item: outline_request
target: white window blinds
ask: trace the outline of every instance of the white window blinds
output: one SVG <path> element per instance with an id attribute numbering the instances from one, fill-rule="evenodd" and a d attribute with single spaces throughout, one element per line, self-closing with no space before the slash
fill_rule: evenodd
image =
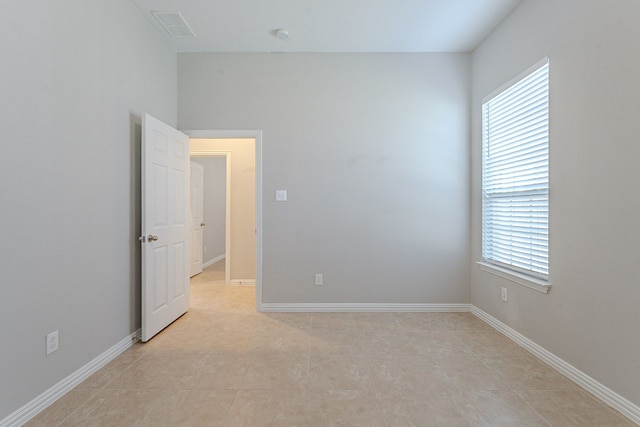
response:
<path id="1" fill-rule="evenodd" d="M 482 109 L 482 132 L 483 146 L 482 189 L 483 193 L 482 214 L 482 255 L 484 261 L 548 281 L 549 267 L 548 263 L 549 163 L 549 71 L 548 60 L 543 65 L 505 90 L 484 103 Z"/>

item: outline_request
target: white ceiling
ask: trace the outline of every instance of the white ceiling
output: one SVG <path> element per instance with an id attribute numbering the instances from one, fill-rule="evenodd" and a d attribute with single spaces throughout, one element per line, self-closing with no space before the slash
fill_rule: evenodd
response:
<path id="1" fill-rule="evenodd" d="M 467 52 L 472 50 L 518 5 L 521 0 L 131 0 L 152 24 L 167 37 L 178 52 Z M 172 39 L 153 17 L 150 11 L 180 12 L 198 37 L 192 38 Z M 286 28 L 290 34 L 288 41 L 275 37 L 275 30 Z"/>

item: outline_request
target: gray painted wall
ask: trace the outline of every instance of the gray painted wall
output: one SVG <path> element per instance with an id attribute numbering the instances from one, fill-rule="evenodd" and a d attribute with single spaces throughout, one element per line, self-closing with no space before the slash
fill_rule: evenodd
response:
<path id="1" fill-rule="evenodd" d="M 469 245 L 469 54 L 179 54 L 178 59 L 178 125 L 184 129 L 263 129 L 263 302 L 274 303 L 353 302 L 465 303 L 469 301 L 468 275 Z M 274 190 L 288 189 L 289 202 L 275 203 Z M 314 286 L 314 273 L 324 273 L 325 286 Z"/>
<path id="2" fill-rule="evenodd" d="M 482 98 L 547 55 L 550 59 L 550 274 L 553 287 L 547 296 L 478 270 L 477 265 L 471 264 L 471 302 L 631 401 L 640 405 L 640 228 L 638 222 L 640 211 L 640 169 L 637 165 L 640 154 L 640 55 L 639 1 L 633 0 L 604 2 L 597 0 L 527 0 L 473 53 L 472 142 L 472 262 L 481 258 L 480 192 L 481 178 L 481 138 L 480 115 Z M 509 303 L 500 301 L 500 286 L 509 287 Z"/>
<path id="3" fill-rule="evenodd" d="M 145 111 L 170 124 L 176 126 L 176 57 L 160 34 L 150 26 L 129 0 L 94 1 L 76 0 L 61 2 L 37 0 L 25 2 L 5 2 L 3 12 L 8 17 L 0 28 L 0 49 L 3 53 L 0 71 L 0 135 L 0 192 L 2 199 L 0 230 L 0 338 L 0 420 L 95 358 L 140 327 L 140 252 L 137 237 L 140 232 L 140 117 Z M 45 357 L 45 334 L 59 329 L 60 351 Z"/>
<path id="4" fill-rule="evenodd" d="M 192 157 L 192 161 L 199 163 L 203 166 L 204 185 L 203 204 L 205 226 L 203 243 L 206 249 L 203 258 L 204 263 L 208 262 L 220 256 L 225 255 L 225 231 L 226 224 L 225 220 L 226 210 L 226 159 L 223 157 Z"/>

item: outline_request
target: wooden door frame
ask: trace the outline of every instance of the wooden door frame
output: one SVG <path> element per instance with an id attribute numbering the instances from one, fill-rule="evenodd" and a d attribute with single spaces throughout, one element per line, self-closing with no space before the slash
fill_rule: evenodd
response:
<path id="1" fill-rule="evenodd" d="M 180 130 L 192 139 L 213 139 L 246 138 L 254 139 L 255 143 L 255 225 L 256 241 L 255 256 L 256 274 L 255 281 L 256 309 L 258 312 L 262 311 L 262 199 L 262 130 Z M 226 256 L 230 256 L 229 252 Z M 225 270 L 225 277 L 227 273 Z"/>

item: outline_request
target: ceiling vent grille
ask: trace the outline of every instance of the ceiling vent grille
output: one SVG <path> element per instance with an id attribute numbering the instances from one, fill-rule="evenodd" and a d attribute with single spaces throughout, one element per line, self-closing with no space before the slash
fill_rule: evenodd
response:
<path id="1" fill-rule="evenodd" d="M 151 11 L 153 15 L 162 26 L 169 34 L 173 38 L 196 38 L 195 34 L 179 12 L 169 12 Z"/>

